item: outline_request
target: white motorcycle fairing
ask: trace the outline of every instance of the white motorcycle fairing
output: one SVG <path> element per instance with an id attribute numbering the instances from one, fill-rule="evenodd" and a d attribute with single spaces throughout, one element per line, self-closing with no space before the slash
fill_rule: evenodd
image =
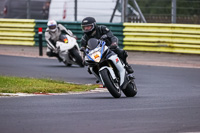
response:
<path id="1" fill-rule="evenodd" d="M 77 64 L 75 61 L 70 59 L 69 54 L 69 50 L 74 49 L 72 48 L 76 48 L 79 52 L 79 47 L 76 41 L 76 39 L 68 35 L 66 35 L 67 39 L 67 43 L 61 42 L 63 41 L 58 41 L 56 42 L 56 46 L 59 50 L 59 55 L 63 60 L 64 63 L 69 64 Z"/>
<path id="2" fill-rule="evenodd" d="M 67 51 L 75 46 L 77 46 L 77 48 L 79 48 L 75 38 L 71 37 L 68 35 L 66 35 L 66 36 L 68 40 L 68 41 L 69 42 L 65 43 L 61 41 L 57 41 L 56 46 L 57 47 L 61 48 L 60 49 L 60 51 L 64 52 L 68 52 Z"/>

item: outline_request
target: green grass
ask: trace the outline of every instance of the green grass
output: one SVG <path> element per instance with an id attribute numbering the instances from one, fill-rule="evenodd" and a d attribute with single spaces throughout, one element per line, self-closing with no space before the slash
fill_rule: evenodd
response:
<path id="1" fill-rule="evenodd" d="M 82 85 L 67 83 L 63 81 L 58 81 L 49 79 L 45 79 L 27 78 L 14 77 L 6 76 L 0 76 L 0 93 L 62 93 L 73 92 L 77 92 L 86 91 L 94 89 L 98 87 L 98 85 Z"/>

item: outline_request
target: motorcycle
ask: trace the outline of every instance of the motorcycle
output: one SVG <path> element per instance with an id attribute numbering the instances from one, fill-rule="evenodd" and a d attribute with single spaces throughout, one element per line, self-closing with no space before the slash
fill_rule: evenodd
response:
<path id="1" fill-rule="evenodd" d="M 68 35 L 61 35 L 59 41 L 56 42 L 56 46 L 58 50 L 59 57 L 62 59 L 63 63 L 67 66 L 71 66 L 73 64 L 81 66 L 79 67 L 84 67 L 83 61 L 79 47 L 75 38 Z"/>
<path id="2" fill-rule="evenodd" d="M 121 96 L 121 90 L 125 95 L 127 97 L 134 97 L 137 93 L 137 89 L 136 85 L 134 81 L 134 77 L 133 75 L 126 72 L 125 65 L 119 57 L 114 52 L 110 50 L 108 46 L 106 46 L 106 42 L 102 40 L 94 39 L 96 38 L 90 38 L 92 39 L 88 40 L 88 44 L 86 49 L 81 49 L 85 54 L 85 65 L 88 65 L 88 72 L 92 74 L 98 79 L 97 82 L 101 81 L 104 87 L 106 87 L 110 93 L 114 98 L 120 98 Z"/>

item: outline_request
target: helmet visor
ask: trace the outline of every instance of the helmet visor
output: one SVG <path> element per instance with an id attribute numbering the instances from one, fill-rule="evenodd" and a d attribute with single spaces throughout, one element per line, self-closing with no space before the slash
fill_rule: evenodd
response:
<path id="1" fill-rule="evenodd" d="M 82 25 L 82 29 L 84 32 L 88 32 L 93 30 L 94 29 L 94 25 L 93 24 L 89 24 L 87 25 Z"/>
<path id="2" fill-rule="evenodd" d="M 48 27 L 50 28 L 48 29 L 52 30 L 56 28 L 56 25 L 53 25 Z"/>

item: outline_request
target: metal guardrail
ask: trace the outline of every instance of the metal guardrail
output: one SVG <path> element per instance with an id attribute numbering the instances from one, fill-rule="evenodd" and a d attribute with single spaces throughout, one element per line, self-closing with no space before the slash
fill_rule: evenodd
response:
<path id="1" fill-rule="evenodd" d="M 200 54 L 200 25 L 178 24 L 166 24 L 144 23 L 126 23 L 122 24 L 106 23 L 98 23 L 98 25 L 106 25 L 119 39 L 120 48 L 124 46 L 124 50 L 143 51 L 166 52 L 196 54 Z M 43 28 L 43 45 L 46 46 L 46 42 L 44 38 L 44 33 L 47 26 L 47 20 L 21 19 L 0 19 L 0 44 L 17 45 L 23 45 L 38 46 L 39 42 L 38 35 L 38 28 L 41 27 Z M 62 24 L 72 31 L 78 38 L 78 44 L 83 34 L 81 28 L 81 22 L 57 22 Z"/>
<path id="2" fill-rule="evenodd" d="M 124 27 L 123 31 L 124 37 L 125 35 L 123 42 L 124 48 L 125 50 L 144 51 L 165 52 L 178 53 L 199 54 L 200 54 L 200 25 L 177 24 L 166 24 L 146 23 L 124 23 Z"/>
<path id="3" fill-rule="evenodd" d="M 17 45 L 23 45 L 38 46 L 39 44 L 38 28 L 41 27 L 43 28 L 43 46 L 46 46 L 46 42 L 44 37 L 44 33 L 47 27 L 47 20 L 43 20 L 25 19 L 0 19 L 0 44 Z M 80 40 L 83 34 L 81 27 L 81 23 L 79 22 L 70 22 L 58 21 L 58 23 L 60 23 L 72 31 L 78 38 L 78 43 L 80 43 Z M 119 24 L 113 23 L 97 23 L 100 25 L 106 25 L 109 29 L 113 31 L 114 35 L 116 35 L 119 39 L 119 43 L 122 48 L 123 38 L 123 34 L 122 29 L 123 31 L 123 26 L 120 22 Z"/>

